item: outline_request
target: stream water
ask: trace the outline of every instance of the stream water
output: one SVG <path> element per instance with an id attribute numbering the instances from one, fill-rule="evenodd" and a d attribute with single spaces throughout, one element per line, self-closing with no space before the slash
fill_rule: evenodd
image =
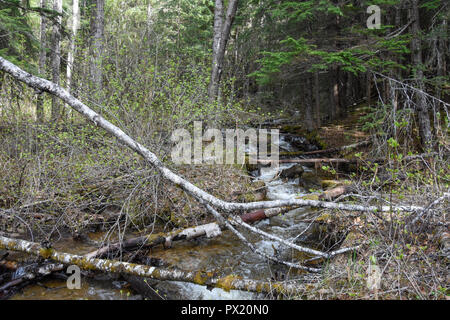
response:
<path id="1" fill-rule="evenodd" d="M 220 270 L 225 274 L 233 273 L 250 279 L 269 279 L 287 271 L 285 267 L 270 264 L 255 253 L 227 230 L 221 236 L 216 238 L 177 243 L 169 250 L 160 250 L 152 252 L 152 257 L 159 258 L 171 265 L 174 265 L 183 270 Z M 83 277 L 81 290 L 67 290 L 65 280 L 51 280 L 24 288 L 21 292 L 12 297 L 12 299 L 137 299 L 142 298 L 133 294 L 124 282 L 111 280 L 111 278 L 91 278 Z M 171 299 L 246 299 L 265 298 L 252 293 L 233 290 L 229 292 L 216 288 L 211 290 L 203 286 L 188 283 L 168 281 L 157 283 L 157 288 Z M 258 228 L 281 237 L 292 241 L 301 242 L 308 237 L 310 224 L 304 222 L 305 216 L 310 210 L 306 208 L 298 208 L 283 215 L 264 220 L 256 224 Z M 266 197 L 271 200 L 292 198 L 309 192 L 299 185 L 299 179 L 283 180 L 277 177 L 278 171 L 292 166 L 295 164 L 281 164 L 279 168 L 261 167 L 260 172 L 254 172 L 255 181 L 261 180 L 265 183 L 267 191 Z M 254 235 L 249 235 L 248 239 L 257 247 L 271 255 L 275 255 L 281 258 L 299 260 L 301 256 L 296 257 L 292 250 L 281 246 L 275 242 L 262 239 Z M 61 249 L 81 253 L 88 252 L 94 248 L 76 243 L 60 243 Z M 281 135 L 279 147 L 281 151 L 296 151 L 296 148 Z M 305 173 L 312 170 L 304 167 Z M 291 270 L 290 277 L 296 276 Z"/>

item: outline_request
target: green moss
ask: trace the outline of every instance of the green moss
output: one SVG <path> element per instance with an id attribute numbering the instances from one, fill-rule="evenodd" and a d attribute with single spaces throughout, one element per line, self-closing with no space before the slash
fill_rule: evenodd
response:
<path id="1" fill-rule="evenodd" d="M 319 195 L 315 194 L 309 194 L 302 196 L 297 199 L 312 200 L 319 200 Z"/>
<path id="2" fill-rule="evenodd" d="M 207 273 L 203 271 L 199 271 L 195 274 L 194 279 L 194 283 L 201 285 L 204 285 L 207 281 L 209 278 L 208 273 Z"/>
<path id="3" fill-rule="evenodd" d="M 303 129 L 301 125 L 285 125 L 280 128 L 280 131 L 292 134 L 300 135 L 306 130 L 304 129 Z"/>
<path id="4" fill-rule="evenodd" d="M 317 222 L 322 222 L 324 223 L 329 221 L 332 217 L 330 214 L 323 214 L 314 220 Z"/>
<path id="5" fill-rule="evenodd" d="M 229 275 L 227 276 L 222 278 L 217 281 L 217 287 L 218 287 L 228 292 L 233 288 L 233 283 L 235 280 L 239 280 L 243 278 L 242 277 L 234 275 Z"/>
<path id="6" fill-rule="evenodd" d="M 323 189 L 333 188 L 341 184 L 340 183 L 340 182 L 336 180 L 332 180 L 326 179 L 321 181 L 321 185 Z"/>
<path id="7" fill-rule="evenodd" d="M 42 248 L 39 250 L 39 254 L 42 258 L 47 259 L 51 257 L 54 251 L 53 249 L 49 248 Z"/>

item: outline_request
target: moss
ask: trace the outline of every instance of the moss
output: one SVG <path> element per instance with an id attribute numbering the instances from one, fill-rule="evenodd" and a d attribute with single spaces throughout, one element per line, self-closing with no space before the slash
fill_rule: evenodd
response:
<path id="1" fill-rule="evenodd" d="M 155 279 L 160 279 L 161 277 L 160 270 L 156 268 L 155 268 L 152 273 L 151 276 Z"/>
<path id="2" fill-rule="evenodd" d="M 228 275 L 228 276 L 221 278 L 217 281 L 217 287 L 218 287 L 228 292 L 233 288 L 233 283 L 235 280 L 239 280 L 243 278 L 242 277 L 234 275 Z"/>
<path id="3" fill-rule="evenodd" d="M 266 186 L 264 181 L 260 180 L 257 180 L 251 183 L 251 187 L 255 190 L 265 188 L 265 186 Z"/>
<path id="4" fill-rule="evenodd" d="M 309 194 L 302 196 L 297 199 L 310 200 L 319 200 L 319 195 L 315 194 Z"/>
<path id="5" fill-rule="evenodd" d="M 299 183 L 300 185 L 301 186 L 306 189 L 319 189 L 321 185 L 321 181 L 318 177 L 315 172 L 304 172 L 301 178 Z"/>
<path id="6" fill-rule="evenodd" d="M 54 251 L 53 249 L 49 248 L 42 248 L 39 250 L 39 254 L 42 258 L 47 259 L 51 257 Z"/>
<path id="7" fill-rule="evenodd" d="M 294 151 L 290 152 L 279 152 L 279 156 L 282 156 L 291 157 L 303 155 L 306 152 L 302 151 Z"/>
<path id="8" fill-rule="evenodd" d="M 321 185 L 323 189 L 327 189 L 336 187 L 341 184 L 340 183 L 340 182 L 336 180 L 332 180 L 326 179 L 321 181 Z"/>
<path id="9" fill-rule="evenodd" d="M 328 221 L 332 218 L 331 214 L 322 214 L 322 215 L 315 219 L 315 222 L 324 222 L 322 223 L 330 222 Z"/>
<path id="10" fill-rule="evenodd" d="M 312 143 L 316 145 L 321 149 L 327 149 L 328 145 L 326 143 L 320 136 L 317 130 L 311 130 L 313 131 L 303 133 L 305 138 L 306 138 Z"/>
<path id="11" fill-rule="evenodd" d="M 284 294 L 286 290 L 285 289 L 283 285 L 278 283 L 274 283 L 273 285 L 272 283 L 272 290 L 273 290 L 279 294 Z"/>
<path id="12" fill-rule="evenodd" d="M 147 243 L 151 243 L 162 237 L 164 237 L 164 233 L 153 233 L 155 234 L 151 234 L 147 235 L 147 239 L 146 241 Z"/>
<path id="13" fill-rule="evenodd" d="M 207 273 L 203 271 L 198 271 L 195 275 L 193 280 L 195 281 L 193 282 L 199 285 L 204 285 L 207 281 L 209 278 L 208 273 Z"/>
<path id="14" fill-rule="evenodd" d="M 325 189 L 333 188 L 342 185 L 350 185 L 352 181 L 348 180 L 335 180 L 325 179 L 321 181 L 322 188 Z"/>
<path id="15" fill-rule="evenodd" d="M 305 129 L 303 129 L 301 125 L 285 125 L 280 128 L 281 133 L 282 132 L 284 132 L 292 134 L 300 135 L 304 133 Z"/>
<path id="16" fill-rule="evenodd" d="M 264 285 L 260 283 L 258 285 L 257 283 L 255 290 L 257 293 L 261 293 L 263 291 L 264 287 Z"/>

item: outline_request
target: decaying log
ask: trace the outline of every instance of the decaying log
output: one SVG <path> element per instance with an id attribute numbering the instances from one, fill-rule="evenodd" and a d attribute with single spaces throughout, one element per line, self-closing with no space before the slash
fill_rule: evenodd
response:
<path id="1" fill-rule="evenodd" d="M 46 248 L 38 243 L 29 242 L 24 240 L 8 238 L 0 236 L 0 249 L 12 250 L 30 254 L 55 261 L 67 265 L 76 265 L 84 270 L 92 270 L 115 273 L 121 273 L 162 280 L 189 282 L 201 285 L 206 285 L 219 288 L 226 290 L 239 290 L 255 292 L 286 294 L 297 294 L 301 293 L 305 290 L 304 286 L 298 283 L 264 281 L 244 279 L 240 276 L 230 275 L 223 277 L 217 277 L 214 272 L 198 271 L 185 272 L 180 270 L 141 265 L 113 260 L 95 259 L 91 259 L 81 256 L 57 251 L 51 248 Z"/>
<path id="2" fill-rule="evenodd" d="M 114 136 L 122 143 L 140 155 L 150 164 L 161 173 L 164 178 L 183 189 L 197 199 L 201 199 L 207 203 L 217 208 L 227 212 L 232 212 L 238 210 L 253 210 L 267 208 L 272 208 L 290 206 L 309 206 L 333 209 L 349 210 L 354 211 L 367 211 L 380 210 L 378 207 L 370 206 L 363 206 L 329 203 L 321 201 L 298 199 L 267 201 L 244 203 L 227 202 L 217 198 L 192 184 L 169 169 L 161 162 L 155 154 L 129 136 L 122 130 L 108 121 L 100 115 L 91 109 L 60 86 L 47 80 L 31 75 L 0 56 L 0 69 L 6 72 L 16 79 L 39 91 L 45 91 L 61 99 L 68 105 L 92 122 Z M 383 210 L 414 211 L 424 209 L 411 206 L 404 206 L 390 207 L 380 208 Z"/>

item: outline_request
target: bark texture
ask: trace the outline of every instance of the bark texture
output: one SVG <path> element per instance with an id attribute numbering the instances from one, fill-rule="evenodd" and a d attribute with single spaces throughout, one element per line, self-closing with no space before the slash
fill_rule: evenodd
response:
<path id="1" fill-rule="evenodd" d="M 214 101 L 217 97 L 219 92 L 219 88 L 223 67 L 226 48 L 230 35 L 231 29 L 236 13 L 239 0 L 230 0 L 228 6 L 225 18 L 223 16 L 223 0 L 215 0 L 214 21 L 213 55 L 213 58 L 211 76 L 208 92 L 210 101 Z"/>
<path id="2" fill-rule="evenodd" d="M 415 77 L 418 89 L 422 91 L 424 90 L 423 72 L 422 68 L 423 66 L 421 42 L 420 38 L 421 34 L 419 15 L 418 0 L 411 0 L 410 16 L 413 22 L 412 22 L 411 26 L 413 37 L 411 41 L 412 62 L 415 68 Z M 419 123 L 419 131 L 423 147 L 427 151 L 431 150 L 433 146 L 433 139 L 426 97 L 424 94 L 419 92 L 416 102 L 416 111 Z"/>
<path id="3" fill-rule="evenodd" d="M 103 43 L 104 39 L 104 8 L 105 0 L 95 0 L 94 13 L 91 20 L 91 32 L 92 36 L 91 51 L 90 74 L 91 74 L 92 88 L 96 96 L 97 101 L 102 99 L 98 96 L 101 94 L 102 86 L 102 79 L 103 75 L 102 70 L 102 61 L 104 45 Z"/>
<path id="4" fill-rule="evenodd" d="M 61 51 L 61 39 L 62 7 L 62 0 L 54 0 L 53 9 L 55 11 L 59 14 L 56 19 L 55 23 L 53 27 L 52 51 L 51 55 L 52 67 L 52 79 L 53 83 L 59 85 L 60 81 L 60 73 Z M 52 102 L 51 117 L 52 121 L 59 121 L 61 118 L 61 106 L 58 97 L 54 96 L 52 98 Z"/>
<path id="5" fill-rule="evenodd" d="M 40 46 L 39 63 L 39 67 L 38 71 L 40 76 L 46 76 L 47 47 L 47 19 L 45 15 L 41 13 L 40 22 Z M 37 98 L 36 109 L 36 116 L 38 123 L 42 123 L 44 119 L 43 101 L 43 97 L 40 93 Z M 40 5 L 42 9 L 47 9 L 47 0 L 40 0 Z"/>
<path id="6" fill-rule="evenodd" d="M 79 0 L 73 0 L 72 11 L 72 15 L 71 36 L 69 46 L 68 59 L 67 64 L 66 77 L 67 89 L 69 93 L 71 90 L 74 59 L 76 47 L 76 40 L 77 32 L 79 28 L 80 21 Z"/>

